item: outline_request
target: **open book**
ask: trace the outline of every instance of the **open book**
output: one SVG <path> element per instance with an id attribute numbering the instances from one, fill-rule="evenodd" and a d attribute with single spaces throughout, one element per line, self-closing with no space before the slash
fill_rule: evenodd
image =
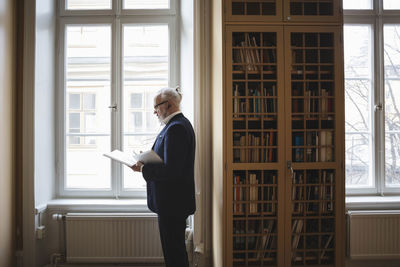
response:
<path id="1" fill-rule="evenodd" d="M 144 163 L 144 164 L 149 163 L 161 163 L 163 162 L 161 158 L 152 150 L 150 150 L 143 152 L 139 154 L 133 153 L 135 154 L 131 154 L 117 150 L 113 150 L 112 152 L 104 153 L 103 155 L 107 157 L 131 167 L 138 161 L 140 161 Z"/>

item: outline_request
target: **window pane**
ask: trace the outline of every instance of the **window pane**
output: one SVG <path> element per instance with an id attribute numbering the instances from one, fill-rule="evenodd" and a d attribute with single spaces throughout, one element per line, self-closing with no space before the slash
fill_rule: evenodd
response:
<path id="1" fill-rule="evenodd" d="M 112 0 L 66 0 L 66 5 L 68 10 L 99 10 L 110 9 L 112 8 L 111 1 Z"/>
<path id="2" fill-rule="evenodd" d="M 111 73 L 110 69 L 111 43 L 111 28 L 107 25 L 85 25 L 81 26 L 67 25 L 66 30 L 66 93 L 81 96 L 83 106 L 79 116 L 81 116 L 82 123 L 80 131 L 76 134 L 67 130 L 66 135 L 70 142 L 66 144 L 66 172 L 65 183 L 66 189 L 111 189 L 110 160 L 101 155 L 110 151 L 110 112 L 108 108 L 110 101 L 110 81 Z M 66 115 L 71 112 L 67 108 Z M 75 117 L 77 113 L 71 113 Z M 89 109 L 91 112 L 84 112 Z M 68 123 L 75 123 L 74 121 Z"/>
<path id="3" fill-rule="evenodd" d="M 372 178 L 372 162 L 371 158 L 373 145 L 372 140 L 371 117 L 372 79 L 372 37 L 370 25 L 345 25 L 344 31 L 345 69 L 345 117 L 346 151 L 346 186 L 350 188 L 363 186 L 368 187 L 374 186 L 374 182 Z"/>
<path id="4" fill-rule="evenodd" d="M 361 10 L 368 9 L 372 9 L 372 0 L 343 0 L 343 9 Z M 396 1 L 398 0 L 394 0 Z"/>
<path id="5" fill-rule="evenodd" d="M 70 113 L 69 116 L 69 129 L 80 129 L 80 114 L 78 113 Z"/>
<path id="6" fill-rule="evenodd" d="M 169 0 L 145 0 L 147 1 L 139 0 L 124 0 L 124 8 L 127 9 L 168 9 L 169 7 Z"/>
<path id="7" fill-rule="evenodd" d="M 84 119 L 85 123 L 85 133 L 92 133 L 96 131 L 96 114 L 94 113 L 85 113 Z"/>
<path id="8" fill-rule="evenodd" d="M 133 108 L 142 108 L 142 94 L 140 93 L 132 93 L 131 96 L 130 107 Z"/>
<path id="9" fill-rule="evenodd" d="M 372 179 L 372 166 L 370 165 L 371 159 L 371 145 L 370 134 L 364 134 L 346 133 L 346 187 L 351 188 L 369 187 L 373 187 L 374 183 Z"/>
<path id="10" fill-rule="evenodd" d="M 142 131 L 143 122 L 142 117 L 142 113 L 140 112 L 131 112 L 130 115 L 130 122 L 128 127 L 132 129 L 134 131 Z"/>
<path id="11" fill-rule="evenodd" d="M 398 0 L 383 0 L 383 3 L 384 9 L 400 9 L 400 1 Z"/>
<path id="12" fill-rule="evenodd" d="M 84 94 L 83 99 L 83 108 L 86 110 L 92 110 L 96 108 L 96 95 L 91 93 L 92 94 Z"/>
<path id="13" fill-rule="evenodd" d="M 160 124 L 157 118 L 154 114 L 153 112 L 146 112 L 146 131 L 152 131 L 152 130 L 157 128 Z"/>
<path id="14" fill-rule="evenodd" d="M 163 87 L 168 86 L 169 68 L 169 34 L 168 25 L 124 25 L 123 30 L 123 79 L 124 113 L 123 134 L 124 138 L 123 143 L 123 150 L 130 152 L 151 149 L 155 137 L 160 129 L 160 125 L 153 113 L 153 98 L 157 91 Z M 145 185 L 142 177 L 137 175 L 128 168 L 124 168 L 124 189 L 130 189 L 141 188 Z M 142 99 L 140 105 L 137 103 L 133 105 L 131 95 L 136 95 L 135 99 Z M 140 112 L 140 119 L 134 115 L 130 115 L 132 111 L 130 107 L 135 108 L 135 114 Z M 151 123 L 148 118 L 148 113 L 153 114 L 153 119 Z M 137 129 L 140 120 L 141 130 Z"/>
<path id="15" fill-rule="evenodd" d="M 69 105 L 68 105 L 70 109 L 75 109 L 79 110 L 80 108 L 80 94 L 69 94 Z"/>
<path id="16" fill-rule="evenodd" d="M 399 143 L 400 131 L 400 48 L 400 25 L 384 25 L 384 44 L 385 88 L 385 182 L 388 187 L 400 186 L 400 147 Z"/>

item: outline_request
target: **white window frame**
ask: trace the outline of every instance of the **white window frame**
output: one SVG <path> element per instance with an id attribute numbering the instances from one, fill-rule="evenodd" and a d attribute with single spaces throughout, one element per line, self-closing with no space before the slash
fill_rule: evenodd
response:
<path id="1" fill-rule="evenodd" d="M 384 127 L 385 121 L 385 98 L 384 94 L 385 90 L 384 69 L 384 40 L 383 32 L 385 24 L 400 24 L 400 10 L 383 10 L 383 0 L 373 0 L 372 10 L 344 10 L 344 25 L 370 25 L 372 30 L 372 86 L 370 111 L 372 139 L 372 143 L 373 151 L 371 151 L 372 174 L 375 185 L 373 188 L 346 188 L 346 195 L 399 195 L 400 188 L 391 188 L 385 186 L 385 131 Z M 382 105 L 383 109 L 378 109 L 379 105 Z"/>
<path id="2" fill-rule="evenodd" d="M 122 178 L 123 172 L 122 165 L 114 162 L 111 163 L 111 190 L 102 190 L 66 189 L 65 185 L 66 181 L 66 171 L 65 167 L 66 151 L 66 143 L 65 128 L 66 114 L 65 110 L 66 100 L 66 70 L 65 59 L 66 45 L 65 41 L 66 33 L 65 29 L 69 25 L 110 25 L 111 29 L 111 80 L 110 84 L 111 90 L 111 105 L 116 103 L 118 111 L 111 114 L 111 149 L 122 149 L 122 112 L 117 112 L 123 110 L 122 88 L 123 84 L 123 46 L 122 29 L 124 25 L 168 25 L 169 31 L 169 73 L 168 82 L 169 86 L 177 86 L 179 79 L 179 55 L 179 22 L 177 14 L 177 0 L 170 0 L 170 9 L 154 10 L 121 10 L 122 0 L 113 0 L 112 9 L 108 10 L 65 10 L 65 0 L 61 0 L 58 7 L 59 11 L 57 19 L 58 23 L 57 42 L 58 59 L 57 96 L 57 119 L 56 128 L 57 143 L 56 162 L 57 176 L 56 180 L 57 192 L 57 197 L 104 197 L 123 198 L 125 197 L 141 199 L 146 197 L 146 189 L 123 189 L 123 183 Z"/>

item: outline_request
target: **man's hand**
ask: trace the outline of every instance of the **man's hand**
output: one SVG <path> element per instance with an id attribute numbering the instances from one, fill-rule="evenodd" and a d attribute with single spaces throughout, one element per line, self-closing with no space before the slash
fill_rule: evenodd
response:
<path id="1" fill-rule="evenodd" d="M 144 165 L 143 162 L 139 161 L 131 167 L 132 170 L 137 172 L 141 172 L 142 166 Z"/>

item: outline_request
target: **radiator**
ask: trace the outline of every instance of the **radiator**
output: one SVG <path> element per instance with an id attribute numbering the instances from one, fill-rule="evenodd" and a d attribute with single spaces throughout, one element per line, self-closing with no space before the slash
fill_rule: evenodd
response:
<path id="1" fill-rule="evenodd" d="M 100 263 L 140 262 L 156 263 L 163 261 L 163 255 L 159 235 L 158 224 L 156 215 L 150 214 L 118 214 L 68 213 L 65 218 L 65 222 L 66 261 L 70 263 L 79 263 L 94 262 Z"/>
<path id="2" fill-rule="evenodd" d="M 349 256 L 353 259 L 400 259 L 400 211 L 348 211 L 348 229 L 349 233 L 348 248 Z"/>

